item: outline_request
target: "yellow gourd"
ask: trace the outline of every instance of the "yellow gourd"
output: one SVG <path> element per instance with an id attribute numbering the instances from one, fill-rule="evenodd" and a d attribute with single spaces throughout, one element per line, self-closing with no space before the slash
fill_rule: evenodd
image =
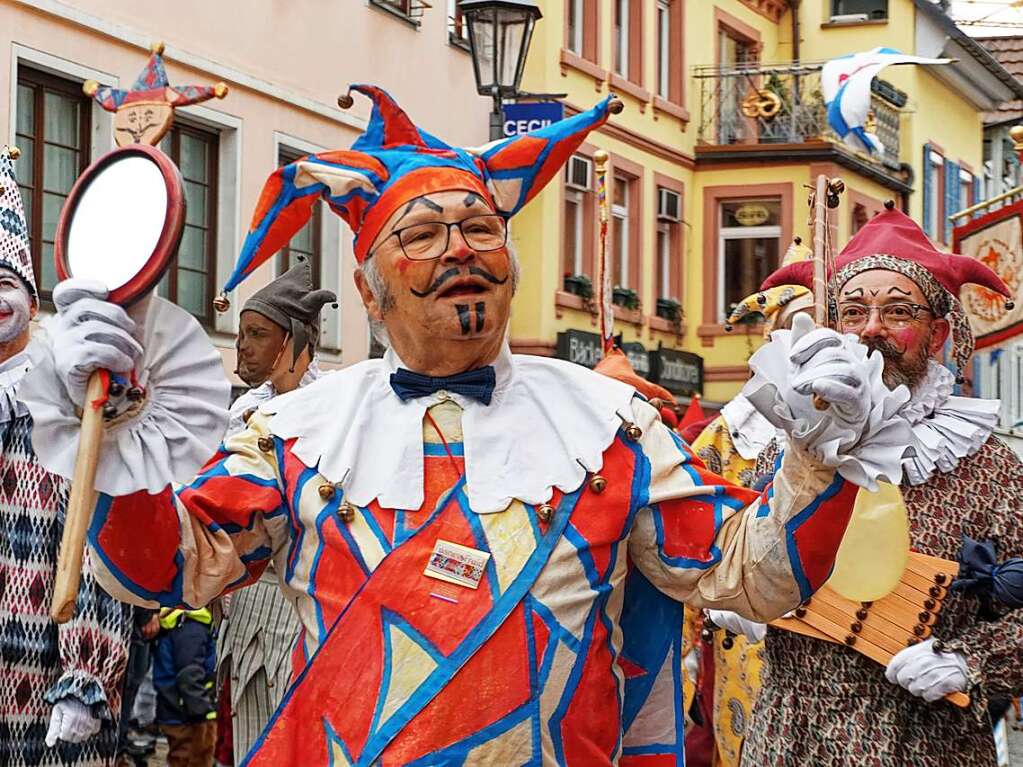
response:
<path id="1" fill-rule="evenodd" d="M 877 492 L 871 493 L 862 488 L 858 492 L 848 527 L 838 550 L 834 570 L 827 584 L 840 595 L 854 601 L 874 601 L 890 593 L 900 580 L 907 563 L 909 548 L 909 529 L 907 512 L 899 487 L 882 481 Z"/>

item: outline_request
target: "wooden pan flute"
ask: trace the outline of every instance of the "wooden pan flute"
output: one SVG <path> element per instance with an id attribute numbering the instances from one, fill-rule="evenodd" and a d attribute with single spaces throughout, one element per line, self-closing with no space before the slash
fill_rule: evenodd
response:
<path id="1" fill-rule="evenodd" d="M 772 626 L 822 640 L 842 644 L 885 666 L 899 651 L 929 637 L 938 618 L 950 584 L 958 572 L 958 563 L 911 551 L 900 582 L 891 593 L 874 602 L 855 602 L 841 596 L 825 585 L 790 615 L 771 622 Z M 959 707 L 968 707 L 971 699 L 965 693 L 955 692 L 945 697 Z"/>

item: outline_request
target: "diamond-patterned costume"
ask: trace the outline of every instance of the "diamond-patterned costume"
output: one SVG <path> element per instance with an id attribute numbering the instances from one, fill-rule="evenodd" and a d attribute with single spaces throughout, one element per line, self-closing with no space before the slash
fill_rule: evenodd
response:
<path id="1" fill-rule="evenodd" d="M 112 599 L 94 582 L 87 553 L 74 619 L 60 627 L 49 618 L 56 562 L 69 488 L 67 482 L 41 468 L 30 445 L 31 416 L 16 400 L 17 387 L 30 363 L 25 352 L 0 365 L 0 598 L 0 765 L 15 767 L 87 766 L 112 764 L 115 752 L 117 723 L 132 620 L 132 607 Z M 78 745 L 59 742 L 54 749 L 46 749 L 44 742 L 53 702 L 73 695 L 104 720 L 100 734 Z"/>
<path id="2" fill-rule="evenodd" d="M 856 489 L 824 468 L 802 463 L 794 452 L 771 489 L 762 495 L 723 484 L 656 417 L 656 412 L 622 385 L 567 363 L 505 354 L 499 360 L 497 394 L 486 412 L 457 394 L 439 392 L 415 403 L 401 403 L 385 382 L 395 360 L 369 360 L 265 404 L 189 486 L 155 495 L 101 496 L 90 538 L 115 593 L 154 603 L 205 603 L 225 589 L 255 580 L 272 557 L 286 595 L 295 602 L 304 630 L 294 658 L 297 679 L 247 764 L 451 764 L 652 765 L 682 765 L 680 659 L 681 602 L 728 605 L 754 615 L 778 614 L 815 589 L 828 573 Z M 623 405 L 608 412 L 609 442 L 599 459 L 606 487 L 595 491 L 586 472 L 568 491 L 554 488 L 550 513 L 515 499 L 506 508 L 480 512 L 472 505 L 475 433 L 486 417 L 507 433 L 515 389 L 543 376 L 588 403 L 602 396 L 622 397 Z M 421 441 L 400 481 L 408 482 L 421 465 L 424 497 L 418 509 L 385 508 L 379 501 L 348 508 L 344 483 L 334 484 L 298 456 L 304 441 L 281 435 L 292 413 L 314 439 L 321 429 L 307 414 L 328 411 L 344 425 L 352 397 L 383 419 L 384 408 L 421 415 Z M 490 554 L 477 589 L 454 586 L 422 574 L 438 539 Z M 539 443 L 554 425 L 537 419 L 530 428 Z M 621 419 L 634 422 L 642 434 L 626 433 Z M 150 532 L 142 547 L 135 532 L 141 527 Z M 366 405 L 363 397 L 381 397 L 381 406 Z M 489 450 L 510 450 L 498 440 Z M 572 417 L 559 403 L 559 418 Z"/>

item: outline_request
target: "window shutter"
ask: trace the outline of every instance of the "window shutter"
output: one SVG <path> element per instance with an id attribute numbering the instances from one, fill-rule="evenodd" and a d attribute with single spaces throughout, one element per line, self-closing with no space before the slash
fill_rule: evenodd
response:
<path id="1" fill-rule="evenodd" d="M 925 144 L 923 148 L 922 181 L 923 207 L 922 213 L 923 223 L 923 229 L 928 236 L 934 237 L 935 235 L 931 228 L 932 214 L 930 209 L 931 205 L 931 186 L 934 181 L 931 177 L 932 175 L 932 167 L 930 159 L 930 151 L 929 146 Z"/>
<path id="2" fill-rule="evenodd" d="M 944 167 L 945 169 L 944 212 L 942 224 L 944 236 L 944 242 L 951 243 L 952 224 L 947 217 L 960 210 L 960 172 L 959 165 L 946 159 Z"/>
<path id="3" fill-rule="evenodd" d="M 979 175 L 974 174 L 972 177 L 972 204 L 976 204 L 982 201 L 983 189 L 982 190 L 983 180 Z"/>

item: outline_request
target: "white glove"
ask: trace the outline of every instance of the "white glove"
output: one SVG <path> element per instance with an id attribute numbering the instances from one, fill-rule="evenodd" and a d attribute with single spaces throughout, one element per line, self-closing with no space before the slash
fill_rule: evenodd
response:
<path id="1" fill-rule="evenodd" d="M 732 611 L 714 610 L 707 610 L 708 616 L 713 623 L 720 627 L 737 635 L 743 635 L 748 642 L 755 644 L 763 641 L 766 634 L 766 624 L 755 622 L 747 619 Z"/>
<path id="2" fill-rule="evenodd" d="M 48 730 L 45 739 L 45 745 L 49 748 L 53 748 L 57 744 L 58 739 L 68 743 L 81 743 L 98 733 L 102 727 L 99 719 L 93 715 L 89 707 L 74 698 L 66 698 L 57 702 L 53 707 Z"/>
<path id="3" fill-rule="evenodd" d="M 100 282 L 81 279 L 69 279 L 58 284 L 53 291 L 53 298 L 60 315 L 46 328 L 52 342 L 56 370 L 72 401 L 79 407 L 83 407 L 85 392 L 91 374 L 99 369 L 126 374 L 140 365 L 143 357 L 143 349 L 131 334 L 136 330 L 136 323 L 121 307 L 104 300 L 109 293 Z"/>
<path id="4" fill-rule="evenodd" d="M 809 316 L 799 315 L 793 326 L 793 342 L 789 354 L 792 377 L 791 388 L 785 401 L 794 413 L 812 423 L 821 420 L 824 412 L 817 410 L 813 403 L 813 395 L 817 395 L 826 402 L 837 425 L 851 430 L 858 436 L 868 416 L 871 405 L 870 392 L 863 373 L 864 347 L 851 335 L 841 335 L 828 328 L 814 328 Z"/>
<path id="5" fill-rule="evenodd" d="M 912 694 L 930 702 L 936 701 L 953 692 L 964 692 L 969 688 L 967 663 L 964 656 L 957 652 L 935 652 L 933 637 L 896 653 L 886 668 L 886 677 L 891 683 L 901 685 Z"/>

